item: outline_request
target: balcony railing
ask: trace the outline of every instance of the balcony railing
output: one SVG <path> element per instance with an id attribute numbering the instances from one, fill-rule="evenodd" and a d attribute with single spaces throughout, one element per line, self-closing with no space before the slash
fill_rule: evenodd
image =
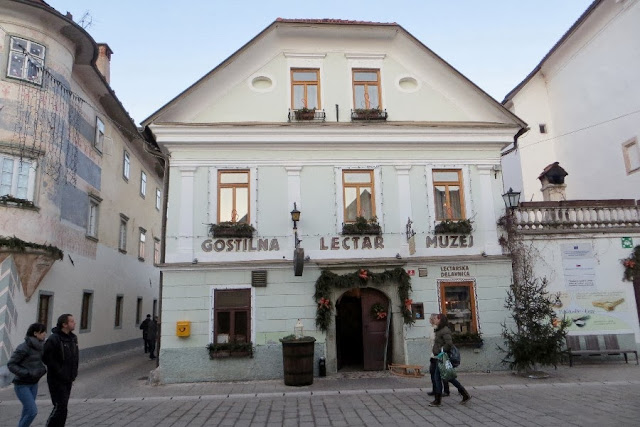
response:
<path id="1" fill-rule="evenodd" d="M 628 232 L 634 229 L 640 230 L 640 207 L 632 200 L 606 201 L 587 201 L 547 202 L 525 202 L 513 212 L 518 232 L 536 234 L 550 233 L 619 232 Z"/>
<path id="2" fill-rule="evenodd" d="M 326 118 L 325 111 L 317 109 L 315 110 L 297 110 L 289 109 L 288 116 L 288 122 L 309 122 L 320 121 L 324 122 Z"/>

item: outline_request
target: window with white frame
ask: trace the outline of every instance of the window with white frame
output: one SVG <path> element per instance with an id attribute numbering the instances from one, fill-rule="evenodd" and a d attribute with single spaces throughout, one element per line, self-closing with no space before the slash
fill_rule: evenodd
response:
<path id="1" fill-rule="evenodd" d="M 623 153 L 626 171 L 628 174 L 640 171 L 640 147 L 636 138 L 633 138 L 623 144 Z"/>
<path id="2" fill-rule="evenodd" d="M 105 127 L 103 121 L 98 117 L 96 117 L 96 125 L 94 141 L 94 146 L 97 151 L 101 153 L 103 152 L 103 148 L 105 135 Z"/>
<path id="3" fill-rule="evenodd" d="M 127 227 L 129 218 L 125 214 L 120 214 L 119 238 L 118 248 L 121 253 L 126 253 L 127 237 Z"/>
<path id="4" fill-rule="evenodd" d="M 128 181 L 130 177 L 130 155 L 125 149 L 123 157 L 123 177 Z"/>
<path id="5" fill-rule="evenodd" d="M 160 243 L 160 239 L 156 238 L 154 238 L 154 264 L 156 264 L 156 265 L 160 264 L 160 252 L 161 248 Z"/>
<path id="6" fill-rule="evenodd" d="M 141 173 L 140 191 L 140 195 L 144 198 L 146 195 L 147 176 L 145 172 L 143 170 Z"/>
<path id="7" fill-rule="evenodd" d="M 161 190 L 158 188 L 156 188 L 156 201 L 155 206 L 157 210 L 160 210 L 161 208 Z"/>
<path id="8" fill-rule="evenodd" d="M 97 239 L 98 237 L 99 206 L 102 199 L 94 195 L 90 194 L 89 197 L 88 220 L 87 221 L 87 236 Z"/>
<path id="9" fill-rule="evenodd" d="M 9 55 L 7 71 L 7 76 L 18 79 L 27 81 L 38 84 L 42 84 L 43 68 L 44 70 L 45 48 L 43 45 L 24 39 L 17 37 L 10 37 L 9 50 Z"/>
<path id="10" fill-rule="evenodd" d="M 146 230 L 143 228 L 139 228 L 139 239 L 138 256 L 139 260 L 144 261 L 145 257 L 146 235 Z"/>
<path id="11" fill-rule="evenodd" d="M 0 152 L 0 197 L 5 196 L 10 196 L 21 199 L 33 201 L 33 190 L 35 178 L 35 162 L 23 158 L 7 155 Z"/>

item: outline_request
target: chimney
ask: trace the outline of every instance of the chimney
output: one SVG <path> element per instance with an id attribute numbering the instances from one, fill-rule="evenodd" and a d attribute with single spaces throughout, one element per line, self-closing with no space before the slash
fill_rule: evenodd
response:
<path id="1" fill-rule="evenodd" d="M 105 43 L 99 43 L 98 46 L 99 54 L 96 62 L 96 66 L 107 82 L 110 84 L 110 61 L 112 53 L 113 53 L 109 46 Z"/>
<path id="2" fill-rule="evenodd" d="M 545 168 L 538 178 L 541 182 L 542 185 L 541 190 L 543 194 L 543 201 L 561 201 L 566 200 L 566 185 L 564 182 L 565 178 L 568 174 L 563 168 L 559 166 L 559 162 L 555 162 L 545 167 Z"/>

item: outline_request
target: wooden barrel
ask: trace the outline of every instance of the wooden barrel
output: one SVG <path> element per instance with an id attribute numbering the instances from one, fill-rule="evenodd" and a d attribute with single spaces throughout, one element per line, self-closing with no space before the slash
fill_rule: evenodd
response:
<path id="1" fill-rule="evenodd" d="M 297 340 L 279 340 L 282 342 L 283 356 L 284 381 L 285 385 L 292 386 L 301 386 L 313 384 L 314 343 L 316 338 L 310 337 L 305 337 Z"/>

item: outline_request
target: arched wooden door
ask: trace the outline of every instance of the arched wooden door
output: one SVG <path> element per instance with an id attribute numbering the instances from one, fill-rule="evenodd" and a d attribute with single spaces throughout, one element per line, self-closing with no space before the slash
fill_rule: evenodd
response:
<path id="1" fill-rule="evenodd" d="M 376 304 L 380 304 L 388 314 L 391 303 L 384 293 L 372 288 L 356 288 L 344 293 L 339 299 L 336 307 L 337 311 L 336 324 L 336 338 L 338 362 L 338 370 L 347 367 L 356 369 L 373 370 L 384 370 L 385 352 L 392 347 L 387 341 L 387 325 L 390 320 L 386 317 L 378 318 L 372 314 L 372 307 Z"/>

